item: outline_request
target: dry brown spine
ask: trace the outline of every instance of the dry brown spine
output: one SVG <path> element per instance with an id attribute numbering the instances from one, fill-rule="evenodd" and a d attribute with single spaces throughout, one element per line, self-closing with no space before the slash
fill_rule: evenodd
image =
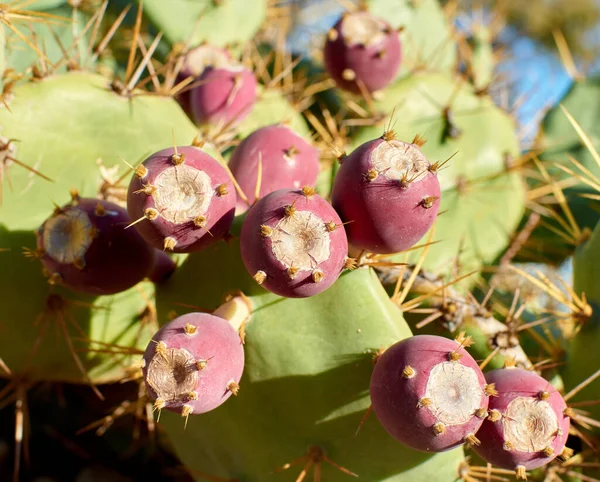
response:
<path id="1" fill-rule="evenodd" d="M 496 384 L 493 383 L 485 385 L 484 392 L 486 395 L 491 396 L 497 396 L 498 394 L 497 390 L 495 389 L 495 385 Z"/>
<path id="2" fill-rule="evenodd" d="M 136 167 L 134 172 L 135 172 L 136 177 L 143 179 L 148 174 L 148 170 L 144 165 L 140 165 Z"/>
<path id="3" fill-rule="evenodd" d="M 527 476 L 526 469 L 524 466 L 517 466 L 516 470 L 515 471 L 516 478 L 519 480 L 527 480 Z"/>
<path id="4" fill-rule="evenodd" d="M 159 216 L 159 211 L 153 208 L 146 208 L 144 211 L 144 218 L 151 221 L 155 219 Z"/>
<path id="5" fill-rule="evenodd" d="M 550 394 L 548 391 L 544 390 L 542 391 L 540 391 L 537 396 L 540 400 L 545 401 L 549 399 L 550 398 Z"/>
<path id="6" fill-rule="evenodd" d="M 172 237 L 166 237 L 164 240 L 163 245 L 163 249 L 166 251 L 173 251 L 177 243 L 176 239 Z"/>
<path id="7" fill-rule="evenodd" d="M 549 447 L 544 448 L 543 453 L 546 457 L 551 457 L 553 456 L 555 452 L 553 448 L 551 446 L 547 446 Z"/>
<path id="8" fill-rule="evenodd" d="M 207 223 L 207 219 L 205 216 L 199 215 L 194 218 L 193 222 L 196 227 L 206 227 Z"/>
<path id="9" fill-rule="evenodd" d="M 296 212 L 295 201 L 294 204 L 284 206 L 284 213 L 286 217 L 292 217 Z"/>
<path id="10" fill-rule="evenodd" d="M 378 174 L 377 170 L 373 169 L 369 169 L 364 175 L 365 180 L 369 182 L 371 182 L 375 180 L 378 176 Z"/>
<path id="11" fill-rule="evenodd" d="M 253 277 L 256 282 L 260 285 L 266 280 L 267 276 L 265 272 L 261 270 L 258 270 Z"/>
<path id="12" fill-rule="evenodd" d="M 481 407 L 475 411 L 475 414 L 478 418 L 485 419 L 489 414 L 488 410 L 485 408 Z"/>
<path id="13" fill-rule="evenodd" d="M 481 443 L 479 439 L 473 434 L 467 434 L 465 438 L 465 443 L 470 446 L 472 447 L 475 446 L 479 446 Z"/>
<path id="14" fill-rule="evenodd" d="M 497 422 L 501 420 L 502 416 L 501 412 L 496 409 L 493 409 L 489 411 L 488 420 L 492 422 Z"/>
<path id="15" fill-rule="evenodd" d="M 227 385 L 227 390 L 228 390 L 235 396 L 237 396 L 239 392 L 240 387 L 238 383 L 233 380 L 231 380 Z"/>
<path id="16" fill-rule="evenodd" d="M 172 164 L 176 166 L 181 164 L 185 162 L 185 154 L 183 153 L 173 153 L 175 154 L 171 155 L 171 160 Z"/>
<path id="17" fill-rule="evenodd" d="M 195 335 L 197 332 L 197 326 L 193 325 L 194 324 L 187 323 L 184 327 L 184 333 L 189 336 Z"/>
<path id="18" fill-rule="evenodd" d="M 154 402 L 153 406 L 154 410 L 162 410 L 166 405 L 166 401 L 162 398 L 158 397 Z"/>
<path id="19" fill-rule="evenodd" d="M 349 270 L 353 270 L 357 268 L 358 264 L 357 260 L 356 259 L 351 257 L 347 257 L 344 263 L 344 268 Z"/>
<path id="20" fill-rule="evenodd" d="M 299 270 L 299 268 L 295 267 L 291 266 L 293 267 L 288 268 L 287 272 L 288 276 L 291 280 L 295 279 Z"/>
<path id="21" fill-rule="evenodd" d="M 306 197 L 309 198 L 315 195 L 316 194 L 316 190 L 312 187 L 310 186 L 303 186 L 301 192 L 302 190 L 302 194 Z"/>
<path id="22" fill-rule="evenodd" d="M 416 134 L 411 143 L 416 146 L 420 148 L 421 147 L 427 142 L 424 137 L 419 134 Z"/>
<path id="23" fill-rule="evenodd" d="M 390 129 L 385 131 L 382 136 L 382 139 L 388 142 L 392 141 L 397 139 L 397 135 L 394 131 Z"/>
<path id="24" fill-rule="evenodd" d="M 430 209 L 438 198 L 437 196 L 427 196 L 421 201 L 421 205 L 426 209 Z"/>
<path id="25" fill-rule="evenodd" d="M 261 225 L 260 230 L 260 235 L 263 237 L 269 237 L 273 234 L 273 230 L 270 226 L 266 225 Z"/>
<path id="26" fill-rule="evenodd" d="M 319 269 L 315 269 L 314 271 L 313 269 L 312 276 L 313 282 L 318 283 L 320 283 L 325 277 L 325 275 L 323 271 Z"/>
<path id="27" fill-rule="evenodd" d="M 221 197 L 227 195 L 228 193 L 227 185 L 223 183 L 217 186 L 216 191 L 217 195 Z"/>
<path id="28" fill-rule="evenodd" d="M 150 184 L 143 185 L 143 188 L 135 191 L 134 190 L 134 194 L 138 194 L 142 193 L 147 195 L 150 196 L 155 194 L 157 190 L 156 187 Z"/>

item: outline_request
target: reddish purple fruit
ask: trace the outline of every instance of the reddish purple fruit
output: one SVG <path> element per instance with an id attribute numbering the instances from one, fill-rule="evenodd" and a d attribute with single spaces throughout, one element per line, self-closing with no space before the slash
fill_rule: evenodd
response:
<path id="1" fill-rule="evenodd" d="M 401 47 L 398 33 L 383 19 L 376 17 L 365 11 L 360 11 L 345 14 L 329 32 L 324 50 L 324 60 L 326 69 L 340 88 L 357 94 L 381 90 L 393 81 L 397 74 L 401 63 Z"/>
<path id="2" fill-rule="evenodd" d="M 56 209 L 51 217 L 46 220 L 36 233 L 37 239 L 37 254 L 41 259 L 50 282 L 65 286 L 75 291 L 101 295 L 112 294 L 129 289 L 144 279 L 153 266 L 155 258 L 154 251 L 135 230 L 125 228 L 131 221 L 126 209 L 108 201 L 74 196 L 72 203 Z"/>
<path id="3" fill-rule="evenodd" d="M 241 340 L 235 329 L 224 319 L 211 314 L 201 313 L 190 313 L 178 317 L 163 326 L 155 335 L 145 351 L 143 358 L 143 373 L 148 391 L 157 409 L 163 408 L 186 416 L 208 412 L 223 404 L 233 394 L 237 394 L 244 366 L 244 352 Z"/>
<path id="4" fill-rule="evenodd" d="M 190 106 L 194 120 L 198 125 L 209 124 L 224 126 L 231 126 L 240 122 L 251 112 L 257 97 L 257 81 L 253 72 L 240 65 L 231 65 L 220 68 L 207 68 L 199 78 L 199 85 L 192 89 L 190 95 Z"/>
<path id="5" fill-rule="evenodd" d="M 255 200 L 258 177 L 259 159 L 261 167 L 259 198 L 275 190 L 287 188 L 298 189 L 306 185 L 312 185 L 316 183 L 320 168 L 318 150 L 289 127 L 282 124 L 266 126 L 258 129 L 243 140 L 232 153 L 229 163 L 230 168 L 251 205 Z M 242 212 L 248 209 L 248 203 L 238 198 L 238 212 Z"/>
<path id="6" fill-rule="evenodd" d="M 268 290 L 279 295 L 291 298 L 309 297 L 322 292 L 332 285 L 345 267 L 348 250 L 347 238 L 338 216 L 332 207 L 311 188 L 306 187 L 301 190 L 282 189 L 269 194 L 256 203 L 249 211 L 244 221 L 241 234 L 241 254 L 246 268 L 258 283 Z"/>
<path id="7" fill-rule="evenodd" d="M 184 55 L 182 66 L 177 79 L 178 83 L 183 81 L 190 77 L 195 80 L 187 86 L 192 85 L 201 76 L 205 69 L 209 67 L 220 68 L 228 65 L 231 61 L 230 55 L 225 49 L 204 43 L 192 49 Z M 190 90 L 186 90 L 178 95 L 178 100 L 183 109 L 191 116 L 190 103 Z"/>
<path id="8" fill-rule="evenodd" d="M 535 373 L 524 369 L 513 367 L 493 370 L 486 374 L 486 382 L 494 384 L 498 394 L 490 400 L 488 417 L 477 434 L 482 444 L 474 449 L 482 458 L 498 467 L 516 471 L 518 478 L 525 478 L 525 472 L 545 465 L 561 454 L 565 448 L 571 421 L 567 414 L 567 406 L 561 394 L 546 380 Z"/>
<path id="9" fill-rule="evenodd" d="M 155 283 L 160 283 L 166 281 L 174 272 L 177 266 L 174 260 L 162 250 L 155 249 L 155 259 L 151 270 L 148 275 L 149 280 Z"/>
<path id="10" fill-rule="evenodd" d="M 437 175 L 437 164 L 431 165 L 417 145 L 396 140 L 389 131 L 380 138 L 364 143 L 343 159 L 332 189 L 332 204 L 344 222 L 349 242 L 353 247 L 370 251 L 374 253 L 389 254 L 402 251 L 415 245 L 433 225 L 439 209 L 440 187 Z"/>
<path id="11" fill-rule="evenodd" d="M 181 253 L 201 250 L 222 238 L 228 233 L 234 218 L 236 199 L 235 189 L 227 171 L 219 162 L 196 146 L 181 147 L 164 149 L 153 154 L 137 168 L 129 186 L 127 201 L 127 205 L 130 216 L 135 220 L 135 227 L 148 243 L 157 248 Z"/>
<path id="12" fill-rule="evenodd" d="M 483 374 L 475 361 L 463 347 L 467 340 L 460 337 L 456 341 L 434 335 L 417 335 L 399 342 L 387 349 L 378 359 L 371 377 L 370 392 L 373 410 L 382 425 L 390 435 L 415 450 L 430 452 L 439 452 L 448 450 L 465 443 L 472 445 L 479 443 L 475 435 L 487 415 L 489 395 L 494 393 L 493 386 L 487 385 Z"/>

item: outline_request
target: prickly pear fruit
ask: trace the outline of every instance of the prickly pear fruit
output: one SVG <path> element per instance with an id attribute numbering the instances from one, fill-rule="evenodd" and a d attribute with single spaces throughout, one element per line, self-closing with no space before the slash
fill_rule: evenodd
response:
<path id="1" fill-rule="evenodd" d="M 258 283 L 271 292 L 290 298 L 308 297 L 324 291 L 334 283 L 341 273 L 345 265 L 348 251 L 348 243 L 340 218 L 330 204 L 308 187 L 301 190 L 283 189 L 269 194 L 263 198 L 249 210 L 242 228 L 240 241 L 241 253 L 245 267 Z"/>
<path id="2" fill-rule="evenodd" d="M 149 344 L 143 356 L 143 373 L 147 388 L 156 408 L 180 413 L 184 416 L 204 413 L 214 409 L 222 404 L 233 394 L 237 394 L 244 366 L 244 352 L 241 340 L 236 330 L 223 318 L 208 313 L 188 313 L 172 320 L 160 329 Z"/>
<path id="3" fill-rule="evenodd" d="M 136 169 L 129 186 L 127 201 L 128 212 L 133 220 L 137 220 L 135 227 L 148 243 L 157 248 L 181 253 L 200 250 L 222 238 L 228 233 L 234 218 L 236 195 L 231 179 L 223 166 L 215 159 L 197 147 L 185 146 L 160 150 L 149 157 Z"/>
<path id="4" fill-rule="evenodd" d="M 402 251 L 416 244 L 432 226 L 438 213 L 440 196 L 440 186 L 437 176 L 436 166 L 430 164 L 417 145 L 395 140 L 389 132 L 381 137 L 364 143 L 343 159 L 332 190 L 332 204 L 344 222 L 349 241 L 355 248 L 368 250 L 375 253 L 388 254 Z"/>
<path id="5" fill-rule="evenodd" d="M 222 126 L 232 126 L 242 121 L 251 111 L 256 101 L 258 84 L 254 73 L 241 65 L 231 65 L 220 68 L 207 68 L 199 78 L 199 85 L 192 89 L 190 95 L 190 106 L 193 118 L 198 125 L 210 124 Z"/>
<path id="6" fill-rule="evenodd" d="M 417 335 L 392 345 L 378 358 L 371 378 L 370 392 L 373 409 L 382 425 L 392 436 L 415 450 L 431 452 L 442 452 L 465 443 L 476 445 L 478 441 L 475 434 L 487 415 L 489 396 L 493 391 L 493 387 L 487 385 L 483 374 L 474 360 L 458 341 L 432 335 Z"/>
<path id="7" fill-rule="evenodd" d="M 127 290 L 143 280 L 154 264 L 154 251 L 136 231 L 124 229 L 131 221 L 125 209 L 111 202 L 92 198 L 81 198 L 74 196 L 72 202 L 55 210 L 36 232 L 38 253 L 51 283 L 63 285 L 75 291 L 93 294 L 112 294 Z"/>
<path id="8" fill-rule="evenodd" d="M 195 78 L 194 83 L 208 67 L 219 68 L 227 66 L 231 61 L 230 55 L 226 49 L 205 43 L 191 49 L 184 55 L 182 67 L 178 76 L 178 83 L 190 77 Z M 185 111 L 191 115 L 190 104 L 190 90 L 186 90 L 179 95 L 177 100 Z"/>
<path id="9" fill-rule="evenodd" d="M 162 250 L 154 249 L 155 259 L 151 270 L 148 275 L 149 280 L 155 283 L 160 283 L 171 277 L 177 266 L 174 260 Z"/>
<path id="10" fill-rule="evenodd" d="M 547 380 L 533 372 L 520 368 L 513 367 L 497 369 L 486 373 L 486 381 L 494 386 L 498 395 L 490 399 L 488 417 L 476 434 L 482 444 L 474 448 L 475 452 L 488 462 L 498 467 L 516 471 L 518 477 L 525 478 L 525 471 L 544 466 L 563 452 L 568 435 L 571 420 L 565 413 L 567 406 L 562 396 Z"/>
<path id="11" fill-rule="evenodd" d="M 260 181 L 259 199 L 275 190 L 288 188 L 298 189 L 306 185 L 312 185 L 316 183 L 320 168 L 318 150 L 288 126 L 283 124 L 273 124 L 256 130 L 242 141 L 234 150 L 229 161 L 229 166 L 233 174 L 251 204 L 255 200 L 257 184 Z M 238 212 L 248 210 L 248 203 L 238 198 Z M 259 161 L 261 166 L 261 174 L 259 180 Z"/>
<path id="12" fill-rule="evenodd" d="M 386 21 L 365 11 L 359 11 L 345 14 L 328 33 L 324 51 L 324 61 L 326 69 L 340 88 L 358 94 L 365 92 L 373 92 L 383 88 L 393 81 L 400 68 L 401 58 L 401 46 L 398 34 Z"/>

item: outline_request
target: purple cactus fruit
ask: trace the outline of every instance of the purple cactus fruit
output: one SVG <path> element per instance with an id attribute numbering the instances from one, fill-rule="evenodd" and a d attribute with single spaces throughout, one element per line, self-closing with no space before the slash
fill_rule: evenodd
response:
<path id="1" fill-rule="evenodd" d="M 258 283 L 268 290 L 279 295 L 291 298 L 309 297 L 322 292 L 332 285 L 345 267 L 348 250 L 347 239 L 339 217 L 333 208 L 311 188 L 306 187 L 301 190 L 283 189 L 270 193 L 257 202 L 249 211 L 244 221 L 240 242 L 242 258 L 246 268 Z"/>
<path id="2" fill-rule="evenodd" d="M 154 251 L 135 230 L 125 229 L 131 220 L 125 209 L 109 201 L 74 196 L 71 203 L 56 209 L 37 231 L 37 252 L 49 277 L 50 282 L 62 285 L 76 291 L 100 295 L 112 294 L 129 289 L 144 279 L 153 266 L 155 257 Z"/>
<path id="3" fill-rule="evenodd" d="M 244 139 L 234 150 L 229 161 L 229 167 L 251 205 L 255 200 L 259 161 L 262 167 L 260 179 L 259 199 L 273 191 L 286 188 L 298 189 L 306 185 L 312 185 L 316 183 L 320 168 L 318 150 L 289 127 L 283 124 L 275 124 L 260 128 Z M 248 204 L 239 198 L 237 211 L 242 212 L 248 209 Z"/>
<path id="4" fill-rule="evenodd" d="M 227 171 L 219 162 L 197 147 L 186 146 L 160 150 L 149 157 L 137 168 L 129 186 L 127 201 L 127 205 L 130 216 L 135 221 L 135 227 L 148 243 L 157 248 L 180 253 L 198 251 L 223 238 L 228 232 L 233 221 L 236 201 L 235 189 Z"/>
<path id="5" fill-rule="evenodd" d="M 370 93 L 381 90 L 393 81 L 399 71 L 402 53 L 399 36 L 386 21 L 365 11 L 359 11 L 344 14 L 328 34 L 324 49 L 324 63 L 329 74 L 335 81 L 339 87 L 353 93 L 360 94 L 365 90 Z"/>
<path id="6" fill-rule="evenodd" d="M 209 67 L 220 68 L 228 65 L 231 61 L 228 51 L 222 48 L 204 43 L 190 50 L 184 55 L 181 69 L 177 77 L 177 83 L 181 82 L 192 76 L 194 80 L 191 85 L 201 76 L 205 69 Z M 185 90 L 179 94 L 177 99 L 180 104 L 186 113 L 191 116 L 190 103 L 190 90 Z"/>
<path id="7" fill-rule="evenodd" d="M 432 165 L 423 154 L 418 145 L 395 140 L 393 134 L 388 132 L 380 138 L 364 143 L 343 159 L 335 180 L 332 192 L 332 204 L 344 222 L 349 242 L 353 247 L 370 251 L 374 253 L 389 254 L 402 251 L 415 245 L 433 225 L 439 209 L 440 187 L 437 175 L 437 164 Z"/>
<path id="8" fill-rule="evenodd" d="M 167 254 L 163 250 L 155 249 L 155 259 L 152 268 L 147 276 L 153 283 L 161 283 L 170 277 L 174 272 L 177 266 L 174 260 Z"/>
<path id="9" fill-rule="evenodd" d="M 199 85 L 190 90 L 190 105 L 194 121 L 199 125 L 210 124 L 224 126 L 232 126 L 240 122 L 251 112 L 257 97 L 257 81 L 253 72 L 240 64 L 216 68 L 208 67 L 199 78 Z"/>
<path id="10" fill-rule="evenodd" d="M 479 443 L 475 435 L 487 415 L 489 396 L 494 393 L 493 386 L 487 385 L 483 374 L 475 361 L 463 347 L 465 339 L 460 337 L 454 340 L 432 335 L 417 335 L 394 344 L 377 359 L 370 383 L 370 392 L 373 410 L 382 425 L 390 435 L 415 450 L 431 452 L 445 451 L 465 443 L 472 445 Z"/>
<path id="11" fill-rule="evenodd" d="M 174 319 L 162 327 L 155 335 L 147 347 L 143 357 L 143 374 L 150 397 L 155 401 L 154 405 L 158 410 L 163 408 L 186 416 L 204 413 L 214 409 L 222 404 L 233 394 L 237 394 L 244 367 L 244 352 L 241 340 L 236 330 L 224 319 L 211 314 L 201 313 L 188 313 Z"/>
<path id="12" fill-rule="evenodd" d="M 490 400 L 488 417 L 477 434 L 482 444 L 474 449 L 482 458 L 498 467 L 516 471 L 518 477 L 523 479 L 527 470 L 531 470 L 545 465 L 561 454 L 565 448 L 570 426 L 570 419 L 567 414 L 567 406 L 562 396 L 547 380 L 533 372 L 520 368 L 513 367 L 493 370 L 485 374 L 487 382 L 495 385 L 498 395 Z"/>

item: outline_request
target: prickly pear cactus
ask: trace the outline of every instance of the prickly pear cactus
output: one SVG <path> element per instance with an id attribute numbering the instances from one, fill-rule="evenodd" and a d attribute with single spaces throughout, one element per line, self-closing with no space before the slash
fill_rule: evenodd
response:
<path id="1" fill-rule="evenodd" d="M 244 270 L 237 243 L 218 246 L 206 252 L 190 255 L 172 279 L 158 291 L 157 304 L 159 317 L 163 321 L 172 309 L 181 315 L 179 306 L 191 304 L 213 310 L 228 292 L 239 288 L 251 297 L 252 313 L 245 327 L 245 367 L 238 396 L 182 430 L 183 420 L 177 415 L 163 413 L 161 419 L 182 459 L 191 467 L 211 476 L 249 480 L 288 480 L 290 472 L 299 473 L 303 465 L 310 462 L 330 480 L 346 480 L 350 471 L 369 480 L 393 481 L 414 480 L 424 481 L 433 476 L 445 481 L 453 477 L 463 456 L 460 448 L 443 454 L 429 455 L 402 448 L 379 425 L 372 415 L 355 437 L 356 432 L 369 405 L 368 390 L 374 355 L 379 348 L 411 335 L 399 309 L 389 299 L 372 270 L 364 267 L 345 274 L 329 289 L 320 295 L 302 300 L 286 299 L 264 292 Z M 302 462 L 283 473 L 276 473 L 278 468 L 303 456 Z M 214 282 L 197 289 L 206 272 L 215 272 Z M 329 464 L 322 457 L 322 453 L 345 470 Z M 209 448 L 202 443 L 207 436 L 215 441 Z"/>
<path id="2" fill-rule="evenodd" d="M 12 92 L 8 108 L 0 111 L 5 156 L 0 167 L 3 179 L 2 202 L 0 206 L 0 243 L 11 250 L 2 262 L 7 267 L 0 276 L 0 286 L 6 296 L 0 318 L 3 333 L 2 357 L 15 373 L 26 373 L 30 379 L 105 382 L 122 378 L 133 363 L 132 346 L 144 347 L 155 328 L 152 304 L 154 287 L 149 283 L 112 296 L 86 296 L 51 286 L 43 274 L 41 263 L 26 257 L 22 249 L 35 258 L 36 241 L 34 231 L 53 212 L 54 204 L 61 205 L 68 201 L 70 189 L 77 189 L 82 196 L 96 197 L 111 179 L 102 178 L 112 170 L 127 171 L 127 167 L 119 158 L 133 164 L 159 146 L 171 143 L 173 134 L 178 142 L 188 144 L 197 132 L 174 100 L 148 95 L 137 95 L 129 99 L 119 95 L 111 89 L 110 80 L 95 74 L 74 71 L 19 85 Z M 106 351 L 106 343 L 122 347 Z"/>
<path id="3" fill-rule="evenodd" d="M 432 241 L 441 241 L 429 248 L 424 266 L 436 273 L 450 267 L 455 260 L 464 272 L 477 269 L 483 264 L 492 262 L 510 243 L 510 234 L 516 227 L 524 212 L 525 186 L 520 174 L 511 168 L 511 162 L 519 156 L 519 147 L 513 120 L 485 95 L 477 95 L 472 87 L 460 79 L 438 73 L 414 75 L 399 81 L 384 92 L 381 100 L 375 102 L 375 108 L 393 115 L 394 128 L 399 138 L 409 140 L 419 136 L 424 143 L 421 149 L 431 162 L 443 164 L 438 174 L 442 191 L 440 211 Z M 381 133 L 382 126 L 363 128 L 354 139 L 353 148 Z M 412 260 L 416 261 L 420 253 L 412 253 Z M 402 255 L 393 258 L 401 262 Z M 423 242 L 429 240 L 426 234 Z"/>
<path id="4" fill-rule="evenodd" d="M 562 102 L 547 114 L 539 140 L 541 163 L 520 144 L 517 125 L 495 96 L 496 39 L 491 25 L 474 26 L 466 49 L 450 3 L 433 0 L 370 0 L 340 3 L 353 15 L 339 15 L 313 37 L 318 48 L 302 54 L 285 42 L 295 18 L 294 7 L 270 0 L 149 0 L 130 2 L 44 0 L 8 4 L 1 8 L 0 66 L 4 71 L 0 111 L 0 407 L 16 399 L 16 461 L 20 455 L 26 391 L 33 383 L 69 383 L 96 394 L 117 392 L 116 407 L 102 405 L 98 433 L 105 433 L 119 414 L 135 414 L 138 446 L 155 447 L 148 437 L 158 428 L 193 479 L 223 482 L 305 480 L 391 482 L 435 482 L 489 480 L 572 480 L 598 464 L 583 447 L 598 424 L 596 362 L 600 224 L 589 238 L 600 188 L 594 123 L 597 80 L 578 80 Z M 530 235 L 549 252 L 566 239 L 538 218 L 551 217 L 575 237 L 574 284 L 535 266 L 524 248 Z M 185 63 L 198 48 L 228 48 L 219 61 L 205 62 L 196 74 Z M 245 140 L 268 125 L 266 140 L 286 131 L 263 151 L 259 140 L 246 147 Z M 139 457 L 120 440 L 117 458 Z M 573 446 L 581 463 L 563 464 Z M 575 202 L 589 200 L 584 220 Z M 558 206 L 565 211 L 567 222 L 550 214 Z M 131 386 L 139 399 L 133 400 L 120 386 Z M 543 237 L 533 232 L 537 222 L 548 230 Z M 558 304 L 541 303 L 542 295 Z"/>

